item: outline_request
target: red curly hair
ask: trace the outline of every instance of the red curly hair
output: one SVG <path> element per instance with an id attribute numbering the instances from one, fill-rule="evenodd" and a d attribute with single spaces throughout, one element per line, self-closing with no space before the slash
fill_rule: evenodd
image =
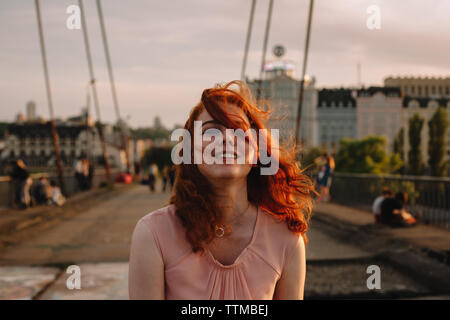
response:
<path id="1" fill-rule="evenodd" d="M 247 183 L 248 201 L 263 208 L 273 215 L 285 221 L 287 228 L 291 231 L 302 236 L 307 244 L 306 232 L 312 209 L 312 200 L 311 193 L 316 193 L 312 182 L 297 165 L 295 146 L 288 142 L 286 146 L 279 145 L 278 170 L 275 175 L 260 175 L 261 165 L 258 154 L 258 165 L 252 167 L 247 177 Z M 221 211 L 216 204 L 214 190 L 208 180 L 200 172 L 195 164 L 182 164 L 176 166 L 176 175 L 173 193 L 168 203 L 175 205 L 176 213 L 186 230 L 186 238 L 191 245 L 194 252 L 203 251 L 203 244 L 209 244 L 215 237 L 215 225 L 222 222 Z M 213 88 L 204 90 L 200 101 L 191 111 L 184 128 L 191 133 L 191 145 L 193 145 L 194 122 L 203 110 L 207 110 L 211 117 L 223 124 L 226 128 L 241 129 L 245 131 L 250 128 L 243 128 L 242 123 L 229 116 L 223 106 L 232 104 L 240 108 L 249 119 L 250 126 L 258 132 L 261 129 L 266 129 L 265 124 L 271 112 L 269 104 L 266 107 L 267 111 L 258 107 L 247 85 L 240 81 L 232 81 L 222 86 L 218 85 Z M 271 143 L 271 136 L 268 129 L 267 140 L 267 151 L 270 157 Z M 231 87 L 237 85 L 237 90 Z M 193 151 L 190 158 L 193 159 Z"/>

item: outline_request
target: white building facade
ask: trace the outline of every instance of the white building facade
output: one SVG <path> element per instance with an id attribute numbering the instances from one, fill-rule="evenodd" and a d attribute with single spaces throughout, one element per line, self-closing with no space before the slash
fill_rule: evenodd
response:
<path id="1" fill-rule="evenodd" d="M 38 167 L 40 168 L 51 167 L 55 165 L 55 156 L 50 122 L 34 123 L 12 124 L 8 127 L 8 131 L 5 141 L 5 146 L 1 154 L 1 162 L 5 163 L 20 158 L 30 167 Z M 101 143 L 97 131 L 93 126 L 59 123 L 57 127 L 59 142 L 60 153 L 63 166 L 70 167 L 78 157 L 86 157 L 94 159 L 97 164 L 103 164 L 103 155 Z M 125 160 L 124 151 L 117 145 L 113 142 L 119 141 L 117 134 L 113 133 L 111 129 L 107 127 L 105 131 L 107 152 L 109 160 L 111 166 L 124 170 L 125 168 Z M 134 143 L 129 143 L 130 151 L 134 148 Z"/>
<path id="2" fill-rule="evenodd" d="M 358 90 L 356 99 L 357 103 L 356 113 L 357 123 L 357 138 L 360 139 L 369 135 L 384 136 L 387 141 L 387 152 L 392 152 L 393 142 L 395 138 L 402 126 L 404 114 L 402 112 L 402 99 L 400 89 L 395 87 L 368 87 L 370 88 Z"/>
<path id="3" fill-rule="evenodd" d="M 355 139 L 357 135 L 356 102 L 351 89 L 339 88 L 341 89 L 323 89 L 319 91 L 318 96 L 317 114 L 318 116 L 318 131 L 319 145 L 327 152 L 332 154 L 338 151 L 339 147 L 339 143 L 342 138 L 348 138 Z"/>

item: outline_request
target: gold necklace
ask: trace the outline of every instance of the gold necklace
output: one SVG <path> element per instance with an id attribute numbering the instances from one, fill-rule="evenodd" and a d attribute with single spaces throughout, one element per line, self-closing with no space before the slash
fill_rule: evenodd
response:
<path id="1" fill-rule="evenodd" d="M 237 219 L 237 218 L 241 217 L 247 212 L 250 207 L 250 201 L 248 205 L 248 206 L 244 212 L 235 216 L 231 221 L 226 224 L 216 224 L 215 227 L 215 233 L 216 237 L 221 238 L 226 235 L 230 235 L 232 232 L 231 224 L 235 222 Z"/>

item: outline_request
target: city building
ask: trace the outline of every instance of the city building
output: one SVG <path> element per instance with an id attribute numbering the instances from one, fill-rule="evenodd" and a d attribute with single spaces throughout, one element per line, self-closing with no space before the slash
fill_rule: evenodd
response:
<path id="1" fill-rule="evenodd" d="M 268 62 L 265 67 L 264 79 L 257 79 L 247 82 L 255 97 L 259 97 L 268 101 L 272 109 L 272 116 L 267 124 L 270 129 L 279 129 L 280 137 L 280 141 L 288 141 L 290 138 L 295 139 L 295 133 L 297 117 L 299 91 L 300 87 L 300 80 L 293 78 L 293 72 L 294 64 L 289 61 L 278 61 L 274 62 Z M 318 145 L 317 130 L 317 92 L 314 78 L 305 78 L 304 96 L 301 115 L 300 132 L 300 137 L 303 148 L 307 148 Z M 260 95 L 258 95 L 258 88 L 261 88 Z"/>
<path id="2" fill-rule="evenodd" d="M 29 121 L 34 121 L 36 118 L 37 120 L 36 110 L 36 106 L 35 102 L 31 101 L 29 101 L 26 105 L 26 120 Z"/>
<path id="3" fill-rule="evenodd" d="M 409 120 L 415 113 L 425 120 L 423 126 L 421 133 L 421 145 L 422 159 L 427 167 L 428 163 L 428 154 L 429 132 L 428 122 L 439 107 L 445 107 L 447 112 L 448 122 L 450 124 L 450 98 L 441 98 L 437 99 L 429 98 L 418 98 L 406 96 L 403 100 L 403 111 L 405 116 L 404 118 L 403 125 L 406 129 L 406 134 L 409 129 Z M 450 160 L 450 126 L 447 129 L 446 143 L 447 143 L 446 160 Z M 409 139 L 408 134 L 405 135 L 406 141 L 406 145 L 409 146 Z M 405 153 L 406 159 L 408 159 L 407 152 Z M 406 151 L 410 150 L 408 146 Z"/>
<path id="4" fill-rule="evenodd" d="M 357 136 L 357 126 L 356 101 L 352 94 L 352 90 L 340 88 L 341 89 L 323 89 L 318 92 L 317 117 L 318 121 L 318 143 L 323 149 L 329 153 L 334 153 L 338 150 L 340 138 L 350 138 L 355 139 Z"/>
<path id="5" fill-rule="evenodd" d="M 50 121 L 42 123 L 36 123 L 12 124 L 8 127 L 7 136 L 5 140 L 5 147 L 1 155 L 1 162 L 7 162 L 20 158 L 30 167 L 39 167 L 41 168 L 54 166 L 55 162 L 55 157 L 51 125 Z M 93 127 L 88 127 L 84 125 L 66 124 L 59 123 L 56 127 L 58 134 L 61 159 L 64 166 L 71 166 L 76 159 L 81 156 L 88 157 L 92 157 L 98 163 L 103 162 L 103 158 L 101 146 L 97 132 Z M 111 166 L 120 167 L 120 148 L 108 142 L 107 148 Z"/>
<path id="6" fill-rule="evenodd" d="M 402 99 L 399 87 L 370 87 L 357 90 L 356 104 L 357 136 L 358 140 L 369 135 L 384 136 L 387 140 L 387 152 L 392 152 L 393 142 L 402 125 L 405 116 L 402 112 Z"/>
<path id="7" fill-rule="evenodd" d="M 399 87 L 403 96 L 416 97 L 420 97 L 441 98 L 446 97 L 450 98 L 450 77 L 443 78 L 439 77 L 386 77 L 383 84 L 387 87 Z"/>
<path id="8" fill-rule="evenodd" d="M 6 132 L 4 140 L 4 146 L 0 154 L 0 162 L 4 164 L 20 158 L 30 167 L 41 168 L 54 167 L 56 161 L 54 150 L 51 123 L 35 117 L 33 122 L 24 117 L 20 117 L 17 122 L 9 125 Z M 104 161 L 103 156 L 103 151 L 98 131 L 92 118 L 87 116 L 86 109 L 82 109 L 81 114 L 64 120 L 56 120 L 55 123 L 58 134 L 60 153 L 63 166 L 69 167 L 73 165 L 74 161 L 81 156 L 93 159 L 97 165 L 103 165 Z M 104 125 L 104 133 L 108 157 L 110 166 L 122 170 L 126 170 L 126 158 L 124 150 L 121 147 L 119 132 L 111 125 Z M 128 143 L 129 154 L 132 158 L 137 152 L 135 150 L 138 144 L 134 143 Z M 142 149 L 137 154 L 141 155 Z M 30 111 L 27 104 L 27 112 Z"/>

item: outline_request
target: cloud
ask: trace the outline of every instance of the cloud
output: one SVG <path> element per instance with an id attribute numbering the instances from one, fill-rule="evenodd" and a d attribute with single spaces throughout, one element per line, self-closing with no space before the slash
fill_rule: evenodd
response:
<path id="1" fill-rule="evenodd" d="M 203 0 L 151 1 L 131 1 L 109 0 L 102 2 L 118 95 L 122 115 L 131 115 L 131 124 L 140 126 L 151 125 L 154 116 L 159 115 L 165 124 L 184 123 L 190 109 L 196 104 L 203 89 L 218 83 L 239 78 L 251 1 L 233 0 L 220 2 Z M 356 81 L 356 63 L 361 62 L 363 82 L 367 84 L 381 84 L 385 76 L 392 75 L 450 75 L 450 42 L 443 39 L 450 29 L 450 2 L 446 0 L 423 1 L 419 0 L 398 1 L 378 0 L 348 0 L 344 1 L 315 1 L 307 74 L 316 75 L 319 86 L 355 85 Z M 25 109 L 25 103 L 31 99 L 37 102 L 38 112 L 45 115 L 47 108 L 34 5 L 31 1 L 2 0 L 0 4 L 0 38 L 2 42 L 0 53 L 0 119 L 12 120 L 16 113 Z M 81 31 L 72 31 L 65 28 L 66 8 L 74 2 L 67 0 L 41 1 L 51 82 L 56 113 L 61 116 L 69 116 L 78 111 L 85 103 L 86 85 L 89 80 Z M 276 0 L 274 4 L 269 50 L 276 44 L 283 44 L 287 50 L 285 58 L 295 61 L 299 75 L 302 61 L 308 6 L 309 1 Z M 95 1 L 84 1 L 103 119 L 109 121 L 115 120 Z M 257 4 L 248 62 L 247 73 L 251 78 L 258 76 L 259 72 L 268 0 L 259 0 Z M 366 25 L 366 8 L 373 3 L 381 8 L 381 30 L 367 30 Z M 274 59 L 269 51 L 267 58 Z"/>

